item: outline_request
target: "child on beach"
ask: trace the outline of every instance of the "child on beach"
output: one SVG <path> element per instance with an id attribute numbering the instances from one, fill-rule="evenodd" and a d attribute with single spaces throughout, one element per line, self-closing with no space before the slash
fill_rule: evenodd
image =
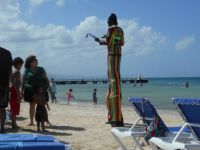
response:
<path id="1" fill-rule="evenodd" d="M 40 87 L 36 87 L 35 90 L 36 91 L 34 95 L 33 96 L 33 101 L 36 105 L 37 104 L 35 116 L 35 119 L 37 123 L 37 131 L 41 131 L 40 127 L 41 125 L 42 131 L 46 131 L 45 129 L 44 122 L 47 122 L 48 120 L 48 118 L 46 108 L 45 106 L 47 106 L 48 110 L 50 110 L 50 108 L 45 98 L 45 96 L 42 88 Z"/>
<path id="2" fill-rule="evenodd" d="M 67 100 L 67 104 L 69 104 L 69 100 L 70 102 L 73 98 L 74 101 L 75 98 L 72 92 L 74 91 L 72 89 L 68 89 L 70 90 L 66 93 Z"/>
<path id="3" fill-rule="evenodd" d="M 18 57 L 16 57 L 13 62 L 14 69 L 11 77 L 11 81 L 10 94 L 10 108 L 12 123 L 12 129 L 18 129 L 18 127 L 16 121 L 16 115 L 19 115 L 20 107 L 21 97 L 22 99 L 21 90 L 21 86 L 22 84 L 20 71 L 23 64 L 23 62 L 22 58 Z"/>
<path id="4" fill-rule="evenodd" d="M 94 105 L 97 105 L 97 98 L 98 100 L 97 95 L 97 89 L 94 89 L 93 94 L 93 99 Z"/>

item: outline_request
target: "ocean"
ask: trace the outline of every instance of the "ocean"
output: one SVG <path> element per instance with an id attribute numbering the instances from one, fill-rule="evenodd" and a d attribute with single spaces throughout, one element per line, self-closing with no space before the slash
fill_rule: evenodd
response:
<path id="1" fill-rule="evenodd" d="M 172 108 L 174 107 L 173 103 L 171 99 L 172 97 L 185 98 L 200 98 L 200 77 L 177 77 L 175 78 L 144 78 L 149 80 L 148 84 L 143 84 L 143 86 L 140 86 L 140 84 L 135 85 L 130 83 L 122 84 L 122 99 L 123 97 L 122 104 L 125 105 L 129 105 L 128 100 L 129 97 L 145 97 L 149 99 L 157 108 Z M 93 103 L 92 98 L 93 89 L 97 89 L 98 104 L 99 103 L 105 103 L 105 99 L 108 87 L 108 84 L 104 84 L 102 83 L 94 84 L 91 83 L 87 84 L 76 84 L 72 85 L 68 84 L 64 85 L 57 85 L 57 91 L 56 96 L 59 102 L 60 101 L 66 101 L 66 93 L 70 88 L 73 89 L 73 93 L 75 97 L 74 103 L 75 102 L 89 102 Z M 185 89 L 185 83 L 189 81 L 189 87 Z"/>

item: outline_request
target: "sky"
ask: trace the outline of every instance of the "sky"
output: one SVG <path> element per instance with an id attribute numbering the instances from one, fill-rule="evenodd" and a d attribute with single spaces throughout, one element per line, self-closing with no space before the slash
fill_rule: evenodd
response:
<path id="1" fill-rule="evenodd" d="M 49 75 L 54 76 L 60 75 L 65 76 L 96 77 L 105 77 L 107 74 L 107 51 L 106 46 L 100 46 L 91 38 L 86 39 L 85 36 L 88 33 L 92 33 L 99 37 L 107 33 L 107 19 L 111 13 L 116 13 L 120 27 L 124 30 L 125 40 L 125 45 L 122 50 L 121 73 L 122 77 L 137 77 L 140 73 L 144 77 L 200 77 L 199 61 L 200 51 L 200 21 L 199 17 L 200 11 L 200 1 L 198 0 L 142 0 L 49 0 L 0 0 L 0 46 L 5 48 L 11 51 L 13 58 L 20 56 L 24 59 L 31 54 L 36 55 L 39 61 L 39 65 L 44 67 Z"/>

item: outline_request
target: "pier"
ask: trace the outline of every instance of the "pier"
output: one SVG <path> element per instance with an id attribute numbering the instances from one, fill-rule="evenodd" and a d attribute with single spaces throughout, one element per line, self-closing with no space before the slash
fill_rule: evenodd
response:
<path id="1" fill-rule="evenodd" d="M 56 84 L 60 85 L 69 84 L 84 84 L 91 83 L 96 84 L 101 83 L 105 84 L 109 83 L 108 79 L 71 79 L 67 80 L 55 80 Z M 122 78 L 121 80 L 122 84 L 130 83 L 134 84 L 141 83 L 139 84 L 148 83 L 148 80 L 144 79 L 139 80 L 132 78 Z"/>

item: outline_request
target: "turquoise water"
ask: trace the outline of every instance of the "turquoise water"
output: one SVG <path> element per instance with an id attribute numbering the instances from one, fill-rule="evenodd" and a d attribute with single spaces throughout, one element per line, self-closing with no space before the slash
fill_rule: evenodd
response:
<path id="1" fill-rule="evenodd" d="M 174 107 L 171 98 L 173 97 L 194 98 L 200 98 L 200 78 L 146 78 L 150 81 L 149 82 L 148 84 L 143 84 L 142 88 L 139 84 L 135 87 L 134 88 L 134 84 L 126 83 L 127 84 L 122 84 L 122 95 L 123 99 L 122 104 L 124 105 L 128 105 L 128 100 L 126 100 L 130 97 L 145 97 L 149 98 L 156 107 L 163 108 L 170 108 Z M 66 101 L 65 93 L 69 88 L 73 88 L 73 93 L 76 99 L 74 100 L 77 101 L 88 102 L 92 102 L 92 97 L 93 89 L 95 88 L 97 89 L 98 103 L 105 103 L 105 99 L 107 90 L 108 88 L 108 84 L 95 84 L 75 85 L 71 85 L 67 84 L 69 85 L 57 85 L 57 98 L 61 101 Z M 185 82 L 188 81 L 189 83 L 189 88 L 185 88 Z"/>

